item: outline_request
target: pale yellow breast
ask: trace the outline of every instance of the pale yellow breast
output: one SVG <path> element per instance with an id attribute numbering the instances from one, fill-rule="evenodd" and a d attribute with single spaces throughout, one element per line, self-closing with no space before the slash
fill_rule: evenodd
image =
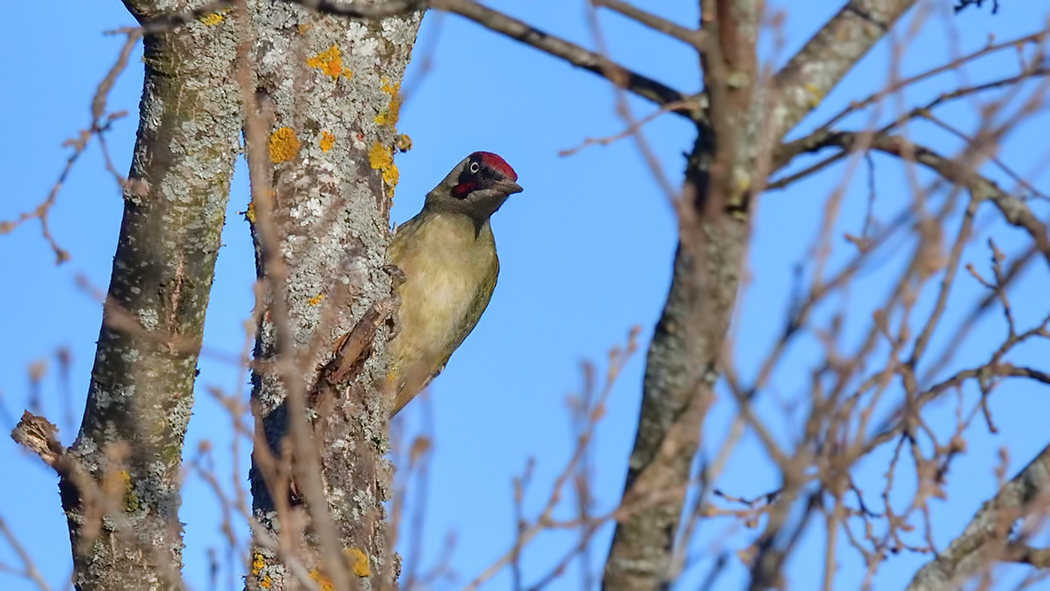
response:
<path id="1" fill-rule="evenodd" d="M 411 381 L 422 381 L 441 368 L 464 335 L 472 329 L 478 315 L 476 308 L 479 290 L 487 290 L 485 301 L 492 290 L 490 276 L 498 263 L 492 233 L 486 223 L 478 232 L 472 220 L 464 216 L 429 213 L 408 222 L 399 229 L 391 249 L 392 260 L 405 273 L 405 280 L 400 288 L 401 306 L 399 312 L 401 331 L 392 343 L 391 372 L 408 376 Z"/>

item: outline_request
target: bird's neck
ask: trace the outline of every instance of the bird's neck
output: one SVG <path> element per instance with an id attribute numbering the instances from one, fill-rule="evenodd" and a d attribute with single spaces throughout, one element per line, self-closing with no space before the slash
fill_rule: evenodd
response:
<path id="1" fill-rule="evenodd" d="M 437 207 L 432 203 L 426 203 L 420 213 L 421 217 L 440 221 L 442 226 L 446 226 L 456 231 L 472 233 L 475 240 L 491 236 L 491 230 L 488 217 L 481 218 L 462 211 L 457 211 L 442 207 L 438 203 Z"/>

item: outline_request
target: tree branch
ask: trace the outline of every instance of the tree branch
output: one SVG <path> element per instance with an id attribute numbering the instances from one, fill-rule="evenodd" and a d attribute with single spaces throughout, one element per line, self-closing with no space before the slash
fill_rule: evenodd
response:
<path id="1" fill-rule="evenodd" d="M 956 89 L 942 94 L 924 105 L 914 108 L 873 132 L 883 135 L 914 119 L 924 118 L 947 129 L 951 133 L 971 143 L 970 138 L 936 120 L 931 113 L 933 109 L 952 101 L 986 91 L 1020 83 L 1033 77 L 1050 75 L 1050 68 L 1037 66 L 1016 74 L 985 83 Z M 810 147 L 827 139 L 832 124 L 850 111 L 846 109 L 810 134 L 782 144 L 777 150 L 773 170 L 778 170 L 789 164 L 793 158 L 804 152 L 811 151 Z M 1033 193 L 1039 193 L 1036 189 L 996 158 L 990 158 L 1008 175 Z M 774 183 L 766 188 L 781 188 L 823 167 L 812 170 L 795 173 Z M 842 154 L 831 157 L 831 162 L 841 158 Z M 831 164 L 825 161 L 822 165 Z"/>
<path id="2" fill-rule="evenodd" d="M 851 0 L 815 34 L 799 52 L 795 54 L 776 76 L 776 83 L 780 96 L 774 119 L 775 131 L 774 137 L 779 138 L 789 131 L 820 103 L 839 81 L 890 29 L 903 13 L 913 5 L 916 0 Z"/>
<path id="3" fill-rule="evenodd" d="M 1018 560 L 1010 551 L 1016 549 L 1008 540 L 1013 524 L 1036 508 L 1045 510 L 1045 496 L 1050 485 L 1050 446 L 1047 446 L 1020 472 L 989 501 L 985 503 L 957 538 L 933 560 L 929 562 L 918 571 L 905 591 L 946 591 L 959 588 L 964 581 L 999 560 Z"/>
<path id="4" fill-rule="evenodd" d="M 514 19 L 471 0 L 430 0 L 432 8 L 454 13 L 473 21 L 495 32 L 500 33 L 609 80 L 627 90 L 662 107 L 672 102 L 681 102 L 681 106 L 670 111 L 696 121 L 700 116 L 699 109 L 694 108 L 686 95 L 661 83 L 629 70 L 618 64 L 584 48 L 535 28 L 522 21 Z"/>
<path id="5" fill-rule="evenodd" d="M 14 441 L 22 445 L 39 457 L 49 466 L 57 470 L 56 466 L 67 451 L 59 442 L 56 436 L 58 431 L 57 427 L 45 418 L 24 411 L 22 416 L 15 428 L 11 431 L 11 436 Z"/>
<path id="6" fill-rule="evenodd" d="M 690 29 L 638 8 L 626 2 L 619 0 L 593 0 L 594 5 L 607 8 L 654 30 L 686 43 L 699 50 L 703 45 L 706 36 L 702 31 Z"/>
<path id="7" fill-rule="evenodd" d="M 1025 544 L 1017 543 L 1007 543 L 1004 560 L 1024 564 L 1028 564 L 1039 569 L 1045 569 L 1050 568 L 1050 549 L 1040 548 L 1034 548 Z"/>
<path id="8" fill-rule="evenodd" d="M 828 132 L 815 132 L 803 143 L 792 147 L 797 153 L 818 151 L 823 148 L 833 146 L 848 151 L 859 145 L 860 138 L 864 137 L 869 148 L 905 159 L 912 160 L 929 168 L 950 182 L 966 187 L 977 199 L 991 201 L 1000 211 L 1007 223 L 1026 231 L 1050 265 L 1050 238 L 1046 225 L 1035 215 L 1024 201 L 1003 191 L 997 184 L 977 172 L 971 167 L 944 156 L 927 147 L 915 144 L 899 136 L 866 132 Z"/>
<path id="9" fill-rule="evenodd" d="M 1017 49 L 1028 43 L 1039 44 L 1049 35 L 1047 31 L 1040 32 L 987 46 L 950 62 L 896 82 L 872 94 L 863 100 L 853 102 L 820 126 L 822 130 L 829 128 L 851 113 L 881 100 L 909 86 L 957 68 L 962 65 L 998 51 L 1006 49 Z M 1022 72 L 1016 76 L 1003 79 L 989 83 L 962 88 L 944 94 L 925 108 L 930 109 L 938 103 L 991 88 L 1018 82 L 1033 74 L 1045 72 L 1046 68 L 1036 66 L 1033 73 Z"/>

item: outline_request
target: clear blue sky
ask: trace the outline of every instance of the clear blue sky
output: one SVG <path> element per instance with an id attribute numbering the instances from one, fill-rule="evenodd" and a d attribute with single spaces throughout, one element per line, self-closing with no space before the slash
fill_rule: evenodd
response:
<path id="1" fill-rule="evenodd" d="M 621 130 L 606 82 L 453 16 L 427 15 L 405 88 L 412 89 L 398 128 L 412 137 L 415 148 L 397 159 L 401 174 L 391 218 L 403 222 L 418 210 L 425 194 L 460 159 L 476 149 L 498 152 L 515 168 L 525 192 L 512 198 L 492 220 L 503 267 L 498 287 L 483 320 L 432 387 L 435 448 L 425 502 L 424 569 L 443 551 L 449 531 L 456 535 L 452 564 L 460 578 L 439 587 L 456 589 L 510 548 L 514 533 L 510 483 L 532 456 L 537 460 L 526 514 L 534 517 L 573 446 L 565 400 L 581 386 L 580 360 L 591 359 L 604 368 L 606 352 L 640 324 L 642 350 L 630 361 L 611 394 L 607 415 L 598 431 L 594 456 L 598 508 L 611 508 L 621 489 L 638 409 L 645 348 L 666 294 L 675 239 L 673 213 L 629 140 L 559 158 L 558 151 Z M 100 322 L 100 304 L 75 284 L 78 276 L 105 290 L 122 211 L 119 192 L 94 147 L 78 162 L 51 215 L 52 233 L 73 259 L 59 268 L 34 222 L 0 238 L 0 405 L 0 463 L 7 481 L 0 488 L 0 511 L 52 584 L 60 588 L 70 569 L 68 539 L 53 475 L 5 436 L 30 398 L 27 367 L 37 359 L 52 362 L 41 389 L 42 408 L 70 442 L 76 428 L 64 422 L 54 350 L 69 347 L 74 420 L 79 424 Z M 133 23 L 119 2 L 13 4 L 5 12 L 14 26 L 0 39 L 6 141 L 0 143 L 0 166 L 5 178 L 0 219 L 9 219 L 45 198 L 69 151 L 59 145 L 88 123 L 90 96 L 117 54 L 121 39 L 100 32 Z M 845 170 L 840 164 L 814 180 L 760 198 L 750 256 L 751 285 L 738 316 L 734 356 L 749 379 L 783 325 L 795 264 L 806 261 L 828 197 Z M 936 543 L 944 545 L 994 490 L 992 474 L 999 448 L 1008 449 L 1011 475 L 1045 445 L 1050 398 L 1037 387 L 1016 382 L 1002 385 L 990 403 L 1001 434 L 992 437 L 979 423 L 969 432 L 970 448 L 952 467 L 947 501 L 932 504 Z M 241 349 L 254 272 L 248 227 L 240 216 L 248 197 L 242 166 L 235 178 L 206 326 L 205 348 L 234 354 Z M 986 8 L 950 17 L 946 0 L 936 1 L 938 9 L 902 59 L 905 75 L 944 63 L 956 42 L 963 53 L 982 47 L 991 33 L 1001 40 L 1036 30 L 1047 16 L 1022 2 L 1005 2 L 994 19 Z M 626 64 L 687 92 L 700 86 L 695 57 L 687 48 L 612 15 L 602 19 L 613 56 Z M 206 589 L 209 547 L 225 562 L 217 504 L 205 485 L 191 475 L 186 482 L 181 518 L 186 524 L 185 576 L 193 589 Z M 234 365 L 204 356 L 184 458 L 206 439 L 219 451 L 218 472 L 229 481 L 227 416 L 205 393 L 209 386 L 247 394 Z M 801 414 L 785 416 L 776 400 L 803 398 L 816 353 L 813 339 L 802 339 L 774 376 L 775 390 L 758 408 L 782 442 L 798 434 Z M 734 495 L 753 496 L 777 487 L 777 477 L 754 438 L 746 435 L 718 486 Z M 495 4 L 541 28 L 590 46 L 582 3 L 501 3 Z M 110 95 L 110 110 L 126 109 L 132 115 L 116 123 L 109 140 L 119 171 L 128 170 L 142 76 L 137 57 Z M 1030 172 L 1047 167 L 1045 114 L 1008 136 L 1000 156 L 1046 189 L 1050 182 Z M 845 340 L 856 339 L 902 261 L 892 256 L 851 290 Z M 832 94 L 811 124 L 881 86 L 890 64 L 884 43 Z M 667 115 L 645 131 L 674 185 L 694 135 L 687 124 Z M 987 80 L 1015 70 L 1016 59 L 1007 54 L 916 87 L 906 95 L 916 105 L 961 82 Z M 789 55 L 842 3 L 825 1 L 787 4 L 784 54 Z M 1015 316 L 1024 328 L 1046 314 L 1047 270 L 1038 263 L 1014 289 Z M 525 583 L 535 582 L 575 541 L 574 534 L 544 534 L 524 552 Z M 858 233 L 866 204 L 867 178 L 863 165 L 845 195 L 843 217 L 833 236 L 837 262 L 853 251 L 839 238 L 844 231 Z M 886 219 L 910 199 L 900 167 L 878 157 L 876 213 Z M 993 235 L 1005 252 L 1016 253 L 1025 239 L 984 211 L 982 229 L 963 259 L 987 271 L 986 235 Z M 796 589 L 820 585 L 821 534 L 814 529 L 788 568 Z M 961 367 L 981 360 L 1003 337 L 1002 323 L 997 317 L 981 324 L 959 356 Z M 893 556 L 875 580 L 876 589 L 900 589 L 925 556 Z M 731 552 L 744 547 L 756 532 L 742 531 L 723 537 L 728 521 L 711 520 L 694 549 L 702 554 L 717 539 Z M 708 418 L 704 448 L 716 450 L 735 409 L 724 392 Z M 965 275 L 954 292 L 947 321 L 957 320 L 981 291 Z M 886 457 L 880 452 L 857 472 L 876 502 Z M 859 586 L 860 561 L 844 549 L 836 589 Z M 657 9 L 682 23 L 696 22 L 696 3 L 676 0 Z M 952 153 L 960 144 L 926 126 L 914 126 L 914 137 Z M 963 129 L 975 129 L 974 104 L 966 102 L 942 113 Z M 1045 366 L 1047 346 L 1035 344 L 1012 358 Z M 945 404 L 932 417 L 941 434 L 952 426 L 953 406 Z M 596 568 L 604 557 L 611 528 L 597 536 L 591 558 Z M 0 572 L 0 588 L 15 590 L 32 588 L 24 581 Z M 731 557 L 727 583 L 738 584 L 747 570 Z M 419 57 L 433 46 L 433 68 L 420 80 Z M 553 589 L 578 589 L 579 571 L 572 570 Z M 409 433 L 421 422 L 418 402 L 405 413 Z M 510 588 L 506 570 L 488 584 L 491 589 Z M 11 549 L 0 541 L 0 562 L 17 563 Z M 239 588 L 240 566 L 219 578 Z M 242 446 L 240 479 L 245 482 L 249 450 Z M 685 580 L 695 582 L 711 562 L 707 558 Z M 648 104 L 633 102 L 639 115 L 650 111 Z M 948 331 L 941 331 L 933 346 L 942 347 Z"/>

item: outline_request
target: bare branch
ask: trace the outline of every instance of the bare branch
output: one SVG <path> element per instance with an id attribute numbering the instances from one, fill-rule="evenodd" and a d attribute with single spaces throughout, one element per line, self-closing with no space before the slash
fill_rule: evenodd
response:
<path id="1" fill-rule="evenodd" d="M 606 146 L 620 140 L 634 135 L 643 127 L 660 116 L 674 109 L 681 107 L 700 109 L 703 104 L 699 99 L 687 99 L 681 102 L 669 103 L 630 124 L 622 131 L 606 137 L 594 138 L 585 138 L 583 142 L 571 148 L 559 151 L 558 155 L 564 157 L 570 156 L 589 146 L 596 145 Z"/>
<path id="2" fill-rule="evenodd" d="M 848 151 L 853 149 L 863 135 L 871 136 L 868 141 L 870 148 L 902 158 L 912 159 L 936 172 L 948 181 L 966 187 L 978 200 L 990 200 L 1000 211 L 1009 224 L 1027 231 L 1034 241 L 1036 246 L 1050 265 L 1050 236 L 1044 223 L 1035 215 L 1024 201 L 1003 191 L 997 184 L 975 171 L 972 167 L 939 154 L 928 147 L 912 143 L 898 136 L 881 134 L 873 135 L 863 132 L 828 132 L 813 134 L 802 151 L 813 152 L 828 146 L 836 146 Z"/>
<path id="3" fill-rule="evenodd" d="M 956 69 L 961 65 L 1004 49 L 1016 48 L 1023 44 L 1030 43 L 1041 43 L 1049 33 L 1045 30 L 1040 32 L 1003 42 L 992 44 L 945 64 L 899 81 L 884 88 L 862 100 L 853 102 L 822 125 L 820 129 L 827 129 L 848 115 L 895 93 L 909 86 L 940 74 Z M 1030 75 L 1023 73 L 1018 76 L 988 84 L 971 87 L 968 93 L 966 89 L 958 89 L 937 99 L 935 103 L 952 98 L 961 91 L 968 94 L 982 90 L 992 86 L 999 86 L 1018 81 Z"/>
<path id="4" fill-rule="evenodd" d="M 670 111 L 693 120 L 700 118 L 698 109 L 691 108 L 691 103 L 685 102 L 688 97 L 682 93 L 647 77 L 627 69 L 620 65 L 584 48 L 535 28 L 522 21 L 507 16 L 470 0 L 431 0 L 430 5 L 434 8 L 454 13 L 521 42 L 609 80 L 629 91 L 660 106 L 679 101 L 683 105 Z"/>
<path id="5" fill-rule="evenodd" d="M 58 441 L 56 435 L 58 431 L 57 427 L 46 419 L 24 410 L 23 415 L 11 434 L 12 439 L 25 447 L 43 460 L 45 464 L 54 468 L 59 459 L 66 451 Z"/>
<path id="6" fill-rule="evenodd" d="M 607 8 L 648 27 L 688 44 L 700 50 L 707 36 L 701 31 L 690 29 L 638 8 L 626 2 L 619 0 L 593 0 L 593 5 Z"/>
<path id="7" fill-rule="evenodd" d="M 940 123 L 932 115 L 931 111 L 935 108 L 956 100 L 989 90 L 1011 86 L 1038 76 L 1045 76 L 1050 73 L 1050 68 L 1040 66 L 1024 70 L 1020 73 L 977 85 L 969 86 L 943 93 L 926 104 L 912 109 L 872 133 L 884 134 L 900 127 L 909 121 L 922 118 L 944 127 L 951 133 L 969 142 L 974 140 L 956 130 Z M 814 142 L 818 143 L 830 133 L 831 124 L 841 118 L 837 116 L 809 135 L 782 144 L 777 151 L 774 168 L 779 169 L 787 165 L 795 156 L 807 151 Z M 844 154 L 840 153 L 833 156 L 825 161 L 772 183 L 768 188 L 782 188 L 821 169 L 825 166 L 841 158 Z M 1036 195 L 1043 196 L 1034 186 L 1008 167 L 997 157 L 989 158 L 1022 187 Z M 846 111 L 839 114 L 844 116 Z"/>
<path id="8" fill-rule="evenodd" d="M 780 137 L 804 118 L 836 85 L 913 4 L 917 0 L 851 0 L 815 34 L 799 52 L 776 74 L 776 83 L 780 93 L 779 108 L 776 112 L 776 137 Z"/>
<path id="9" fill-rule="evenodd" d="M 945 591 L 958 588 L 965 580 L 991 565 L 996 560 L 1008 559 L 1010 547 L 1007 540 L 1014 522 L 1027 515 L 1035 508 L 1045 509 L 1045 497 L 1050 481 L 1050 446 L 1048 446 L 978 511 L 960 535 L 942 552 L 918 571 L 905 591 Z"/>
<path id="10" fill-rule="evenodd" d="M 9 233 L 21 224 L 32 219 L 39 219 L 42 236 L 48 243 L 55 255 L 57 265 L 69 260 L 69 254 L 61 248 L 50 233 L 48 216 L 57 199 L 58 194 L 79 158 L 89 145 L 92 135 L 98 138 L 107 168 L 121 187 L 126 181 L 116 170 L 111 161 L 104 136 L 114 121 L 124 116 L 124 112 L 106 114 L 106 104 L 109 93 L 117 79 L 127 66 L 128 58 L 141 35 L 137 30 L 122 31 L 127 37 L 115 62 L 97 87 L 91 103 L 92 118 L 87 129 L 81 130 L 76 137 L 68 139 L 63 145 L 73 147 L 73 152 L 68 158 L 58 178 L 51 188 L 47 197 L 32 210 L 21 214 L 14 221 L 0 221 L 0 234 Z"/>
<path id="11" fill-rule="evenodd" d="M 50 591 L 51 587 L 46 582 L 26 548 L 22 545 L 8 526 L 4 519 L 0 516 L 0 535 L 5 538 L 23 564 L 23 570 L 22 575 L 33 582 L 40 591 Z"/>
<path id="12" fill-rule="evenodd" d="M 1004 560 L 1030 565 L 1040 569 L 1045 569 L 1050 568 L 1050 549 L 1042 548 L 1034 548 L 1022 543 L 1007 543 Z"/>

